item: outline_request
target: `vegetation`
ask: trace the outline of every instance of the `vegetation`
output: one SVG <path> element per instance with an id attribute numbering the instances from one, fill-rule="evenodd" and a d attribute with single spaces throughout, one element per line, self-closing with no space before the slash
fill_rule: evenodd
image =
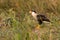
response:
<path id="1" fill-rule="evenodd" d="M 60 40 L 60 0 L 0 0 L 0 40 Z M 50 19 L 51 23 L 49 24 L 45 24 L 44 22 L 41 26 L 40 24 L 41 28 L 38 30 L 34 28 L 39 24 L 31 17 L 32 16 L 28 13 L 30 12 L 28 11 L 32 9 L 36 11 L 38 12 L 36 13 L 40 13 L 45 15 Z"/>

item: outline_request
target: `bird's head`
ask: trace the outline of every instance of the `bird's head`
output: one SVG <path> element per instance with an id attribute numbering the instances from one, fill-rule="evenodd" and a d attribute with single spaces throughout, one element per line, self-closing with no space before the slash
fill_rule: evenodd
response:
<path id="1" fill-rule="evenodd" d="M 30 10 L 29 12 L 30 14 L 35 13 L 37 12 L 33 10 Z"/>

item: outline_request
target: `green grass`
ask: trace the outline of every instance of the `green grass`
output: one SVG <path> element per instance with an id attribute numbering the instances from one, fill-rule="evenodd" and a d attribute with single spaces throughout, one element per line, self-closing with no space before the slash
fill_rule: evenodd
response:
<path id="1" fill-rule="evenodd" d="M 7 0 L 3 1 L 5 0 L 0 0 L 0 40 L 60 40 L 60 0 L 56 1 L 58 0 L 53 1 L 55 0 L 51 1 L 53 0 L 48 1 L 50 0 Z M 40 30 L 36 30 L 35 28 L 38 24 L 37 23 L 32 17 L 29 13 L 29 9 L 30 10 L 33 9 L 36 11 L 37 11 L 37 13 L 45 14 L 50 20 L 51 22 L 51 24 L 44 24 L 44 22 L 41 26 Z"/>

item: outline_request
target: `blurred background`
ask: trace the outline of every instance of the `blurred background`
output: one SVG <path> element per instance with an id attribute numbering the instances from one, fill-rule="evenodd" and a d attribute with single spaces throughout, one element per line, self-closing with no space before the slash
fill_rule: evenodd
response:
<path id="1" fill-rule="evenodd" d="M 60 0 L 0 0 L 0 40 L 60 40 Z M 39 29 L 41 30 L 37 30 L 33 29 L 37 26 L 35 25 L 38 25 L 36 22 L 29 13 L 29 12 L 32 8 L 33 9 L 38 13 L 46 15 L 50 20 L 51 21 L 51 25 L 49 24 L 44 24 L 44 23 L 40 26 L 43 27 Z"/>

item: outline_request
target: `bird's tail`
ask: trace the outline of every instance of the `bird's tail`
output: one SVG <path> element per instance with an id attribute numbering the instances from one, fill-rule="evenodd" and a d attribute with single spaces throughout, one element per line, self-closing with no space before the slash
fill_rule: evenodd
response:
<path id="1" fill-rule="evenodd" d="M 47 22 L 52 22 L 48 19 L 46 19 Z"/>

